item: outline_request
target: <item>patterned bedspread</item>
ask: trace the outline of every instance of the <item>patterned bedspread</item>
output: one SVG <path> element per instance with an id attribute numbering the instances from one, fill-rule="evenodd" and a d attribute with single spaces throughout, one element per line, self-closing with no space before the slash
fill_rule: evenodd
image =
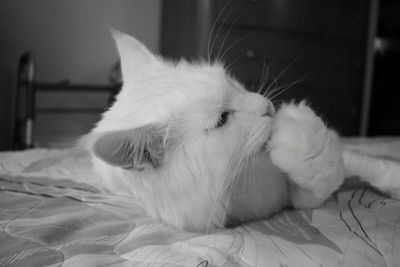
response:
<path id="1" fill-rule="evenodd" d="M 148 219 L 143 211 L 130 199 L 100 193 L 96 188 L 80 182 L 86 176 L 91 175 L 87 154 L 72 150 L 36 150 L 14 153 L 0 153 L 0 266 L 93 266 L 104 265 L 127 266 L 322 266 L 400 266 L 400 202 L 385 197 L 367 189 L 342 191 L 332 198 L 322 207 L 312 210 L 287 210 L 272 217 L 209 235 L 179 231 L 168 225 Z"/>

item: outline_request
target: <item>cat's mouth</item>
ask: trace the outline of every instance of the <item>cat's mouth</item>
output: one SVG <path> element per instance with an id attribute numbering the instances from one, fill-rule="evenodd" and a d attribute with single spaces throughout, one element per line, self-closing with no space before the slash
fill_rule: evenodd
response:
<path id="1" fill-rule="evenodd" d="M 258 152 L 259 153 L 263 153 L 267 152 L 268 143 L 269 139 L 265 142 L 263 143 L 262 144 Z"/>
<path id="2" fill-rule="evenodd" d="M 268 151 L 269 143 L 272 137 L 272 133 L 270 125 L 269 126 L 267 132 L 267 134 L 264 142 L 262 142 L 259 152 L 262 153 L 264 153 Z"/>
<path id="3" fill-rule="evenodd" d="M 256 152 L 256 154 L 264 153 L 268 152 L 269 146 L 269 142 L 271 138 L 270 134 L 266 139 L 266 140 L 262 142 L 259 148 Z"/>
<path id="4" fill-rule="evenodd" d="M 248 140 L 250 141 L 248 144 L 248 150 L 252 155 L 264 153 L 268 151 L 268 144 L 271 138 L 272 133 L 271 124 L 271 118 L 269 117 L 261 117 L 263 118 L 259 121 L 258 121 L 255 127 L 255 128 L 249 135 Z"/>

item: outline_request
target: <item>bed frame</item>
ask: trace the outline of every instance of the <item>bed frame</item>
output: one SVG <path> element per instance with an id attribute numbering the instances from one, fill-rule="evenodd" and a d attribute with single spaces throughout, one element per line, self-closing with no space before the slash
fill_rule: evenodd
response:
<path id="1" fill-rule="evenodd" d="M 105 109 L 95 108 L 37 108 L 36 103 L 36 93 L 41 91 L 66 92 L 104 92 L 109 93 L 109 105 L 113 102 L 115 96 L 121 88 L 121 84 L 112 84 L 108 85 L 102 84 L 71 84 L 68 82 L 54 83 L 37 81 L 35 77 L 35 63 L 31 54 L 27 52 L 20 57 L 18 67 L 16 88 L 14 98 L 15 98 L 14 113 L 14 122 L 13 149 L 18 150 L 30 148 L 34 147 L 33 137 L 35 122 L 35 118 L 38 111 L 46 113 L 101 113 Z"/>

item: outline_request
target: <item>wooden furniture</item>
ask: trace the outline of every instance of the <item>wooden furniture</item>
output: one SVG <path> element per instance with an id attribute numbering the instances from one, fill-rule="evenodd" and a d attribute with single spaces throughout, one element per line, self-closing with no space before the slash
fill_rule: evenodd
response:
<path id="1" fill-rule="evenodd" d="M 164 56 L 176 59 L 183 57 L 190 59 L 201 57 L 207 58 L 207 44 L 212 28 L 211 43 L 214 43 L 211 59 L 219 56 L 229 67 L 230 71 L 251 90 L 257 90 L 264 71 L 268 65 L 270 72 L 268 84 L 273 88 L 293 85 L 274 99 L 277 105 L 282 101 L 307 99 L 313 108 L 334 128 L 344 135 L 365 134 L 365 109 L 370 98 L 363 93 L 370 87 L 370 81 L 366 79 L 366 73 L 371 70 L 371 36 L 375 33 L 370 31 L 371 25 L 369 18 L 375 12 L 372 5 L 378 1 L 356 0 L 352 1 L 340 0 L 307 0 L 295 1 L 273 0 L 200 0 L 196 1 L 174 0 L 164 0 L 163 7 L 161 51 Z"/>
<path id="2" fill-rule="evenodd" d="M 10 74 L 6 68 L 0 68 L 0 151 L 4 150 L 8 150 L 11 148 L 12 132 L 12 126 L 13 122 L 12 109 L 12 96 L 13 88 L 12 81 L 10 78 Z"/>
<path id="3" fill-rule="evenodd" d="M 371 93 L 371 109 L 370 114 L 369 129 L 368 133 L 371 135 L 400 135 L 400 111 L 399 107 L 400 95 L 399 75 L 400 49 L 400 1 L 394 0 L 381 0 L 379 7 L 378 24 L 375 42 L 375 60 L 373 76 L 373 89 Z"/>

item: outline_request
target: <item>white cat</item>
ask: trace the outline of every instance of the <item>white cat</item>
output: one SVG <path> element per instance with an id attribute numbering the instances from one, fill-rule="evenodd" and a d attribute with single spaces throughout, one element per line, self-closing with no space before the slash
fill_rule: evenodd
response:
<path id="1" fill-rule="evenodd" d="M 99 175 L 99 183 L 107 191 L 132 197 L 141 204 L 152 218 L 163 220 L 179 228 L 197 231 L 210 231 L 225 225 L 268 216 L 289 205 L 301 208 L 315 207 L 327 199 L 342 184 L 344 177 L 344 165 L 341 146 L 337 135 L 324 124 L 305 103 L 283 105 L 276 113 L 270 101 L 259 94 L 246 91 L 243 86 L 227 73 L 220 63 L 207 63 L 169 62 L 155 56 L 134 38 L 119 32 L 113 31 L 121 61 L 121 67 L 124 84 L 114 103 L 86 139 L 86 144 L 93 157 L 93 167 Z"/>

